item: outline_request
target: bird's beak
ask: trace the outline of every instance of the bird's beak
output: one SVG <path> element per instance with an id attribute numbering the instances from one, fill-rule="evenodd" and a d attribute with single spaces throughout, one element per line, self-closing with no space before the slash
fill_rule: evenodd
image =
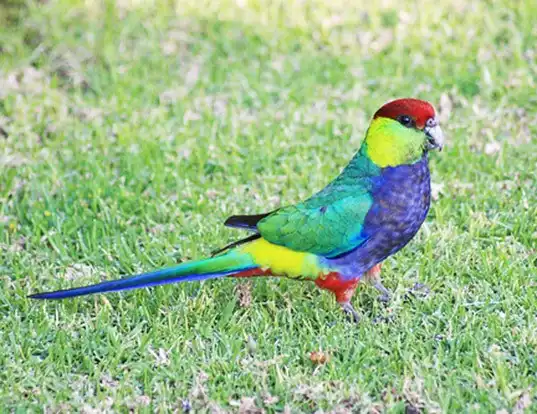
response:
<path id="1" fill-rule="evenodd" d="M 435 125 L 425 126 L 424 131 L 428 138 L 428 148 L 429 150 L 433 149 L 437 149 L 442 150 L 444 143 L 444 138 L 443 133 L 439 125 L 436 122 Z"/>

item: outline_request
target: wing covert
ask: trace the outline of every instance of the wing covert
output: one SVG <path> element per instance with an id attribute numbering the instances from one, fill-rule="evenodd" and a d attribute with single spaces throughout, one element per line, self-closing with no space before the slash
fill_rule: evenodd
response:
<path id="1" fill-rule="evenodd" d="M 317 199 L 312 199 L 294 206 L 285 207 L 262 219 L 257 224 L 257 228 L 262 237 L 272 243 L 284 246 L 293 250 L 307 252 L 328 257 L 336 256 L 353 249 L 360 245 L 365 240 L 362 234 L 362 227 L 365 217 L 373 202 L 368 192 L 357 196 L 349 196 L 324 204 Z"/>

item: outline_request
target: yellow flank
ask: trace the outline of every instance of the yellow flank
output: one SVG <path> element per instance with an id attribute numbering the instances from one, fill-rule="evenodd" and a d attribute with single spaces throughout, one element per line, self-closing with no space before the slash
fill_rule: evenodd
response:
<path id="1" fill-rule="evenodd" d="M 327 270 L 323 271 L 318 264 L 318 260 L 317 256 L 309 253 L 299 252 L 289 249 L 285 247 L 273 244 L 261 238 L 237 249 L 244 253 L 250 254 L 254 261 L 263 269 L 270 269 L 274 275 L 285 276 L 291 278 L 316 278 L 322 273 L 328 272 Z"/>
<path id="2" fill-rule="evenodd" d="M 367 132 L 365 140 L 367 147 L 367 154 L 374 163 L 382 168 L 389 166 L 396 166 L 404 164 L 410 164 L 419 160 L 423 154 L 424 137 L 422 133 L 416 130 L 402 126 L 399 122 L 388 118 L 381 118 L 373 119 Z"/>

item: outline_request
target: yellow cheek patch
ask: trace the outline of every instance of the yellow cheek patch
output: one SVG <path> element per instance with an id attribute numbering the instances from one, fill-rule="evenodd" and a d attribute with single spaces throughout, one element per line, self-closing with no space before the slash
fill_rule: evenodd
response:
<path id="1" fill-rule="evenodd" d="M 366 135 L 365 141 L 367 145 L 367 154 L 372 161 L 381 168 L 406 164 L 411 164 L 419 160 L 423 154 L 423 142 L 424 138 L 422 133 L 410 128 L 402 127 L 397 121 L 386 118 L 377 118 L 372 121 Z"/>
<path id="2" fill-rule="evenodd" d="M 274 275 L 279 275 L 291 278 L 316 278 L 323 271 L 319 266 L 317 257 L 313 254 L 294 251 L 285 247 L 273 244 L 263 239 L 258 239 L 238 249 L 243 253 L 250 254 L 256 264 L 257 264 L 263 269 L 270 269 Z"/>
<path id="3" fill-rule="evenodd" d="M 377 165 L 382 168 L 389 166 L 395 166 L 399 164 L 399 159 L 398 155 L 394 151 L 389 140 L 383 139 L 384 137 L 379 137 L 377 142 L 370 146 L 368 146 L 367 154 L 372 161 Z"/>

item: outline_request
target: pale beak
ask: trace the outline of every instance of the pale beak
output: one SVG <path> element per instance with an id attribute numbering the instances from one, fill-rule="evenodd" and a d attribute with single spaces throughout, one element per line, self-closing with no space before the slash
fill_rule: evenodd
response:
<path id="1" fill-rule="evenodd" d="M 435 121 L 434 124 L 429 122 L 429 125 L 425 126 L 424 131 L 428 138 L 428 148 L 429 150 L 433 149 L 437 149 L 442 150 L 444 143 L 444 138 L 443 133 L 439 125 Z"/>

